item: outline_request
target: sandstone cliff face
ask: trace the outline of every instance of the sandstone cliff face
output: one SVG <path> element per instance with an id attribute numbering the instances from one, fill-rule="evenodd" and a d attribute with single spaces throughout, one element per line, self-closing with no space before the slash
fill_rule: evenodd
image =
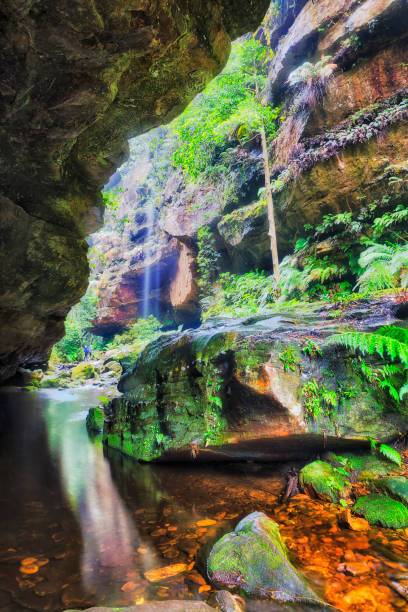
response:
<path id="1" fill-rule="evenodd" d="M 270 102 L 282 104 L 287 119 L 283 121 L 271 157 L 276 182 L 275 195 L 279 249 L 281 257 L 291 252 L 297 239 L 302 236 L 305 223 L 317 225 L 325 214 L 358 211 L 362 205 L 384 201 L 389 208 L 403 202 L 408 186 L 406 178 L 408 102 L 408 8 L 405 0 L 368 0 L 356 3 L 349 0 L 310 0 L 291 3 L 282 2 L 278 14 L 274 8 L 256 35 L 274 48 L 275 54 L 270 67 Z M 267 212 L 258 196 L 258 189 L 264 184 L 260 150 L 255 143 L 251 151 L 237 148 L 235 155 L 236 175 L 232 169 L 227 186 L 220 179 L 211 184 L 187 184 L 178 172 L 172 175 L 166 185 L 161 225 L 165 232 L 187 246 L 193 258 L 198 228 L 208 224 L 214 233 L 222 269 L 241 273 L 258 267 L 270 270 Z M 316 63 L 324 55 L 338 66 L 328 84 L 310 91 L 310 102 L 297 108 L 300 91 L 287 85 L 290 73 L 307 61 Z M 190 268 L 184 283 L 188 285 L 193 279 Z M 191 283 L 187 294 L 194 295 Z M 392 180 L 395 174 L 403 180 Z"/>
<path id="2" fill-rule="evenodd" d="M 228 56 L 230 40 L 258 25 L 267 8 L 267 0 L 257 0 L 230 3 L 220 1 L 148 2 L 69 2 L 5 0 L 0 8 L 1 32 L 0 142 L 1 228 L 4 239 L 1 251 L 1 300 L 2 344 L 0 350 L 0 369 L 2 377 L 7 377 L 19 363 L 35 364 L 45 361 L 51 346 L 63 331 L 63 320 L 67 312 L 85 290 L 87 271 L 85 236 L 97 228 L 101 220 L 100 189 L 127 154 L 127 138 L 166 122 L 179 113 L 194 96 L 223 66 Z M 19 244 L 30 246 L 21 254 Z"/>
<path id="3" fill-rule="evenodd" d="M 299 13 L 285 37 L 280 40 L 270 70 L 272 97 L 277 101 L 283 100 L 288 116 L 280 131 L 274 155 L 277 173 L 287 168 L 286 184 L 277 196 L 282 249 L 293 243 L 293 237 L 301 234 L 304 223 L 317 224 L 324 214 L 352 211 L 360 208 L 363 201 L 367 203 L 386 197 L 389 205 L 393 206 L 401 202 L 406 186 L 390 182 L 391 170 L 405 163 L 407 156 L 408 85 L 407 66 L 403 59 L 408 53 L 408 19 L 407 2 L 399 0 L 369 0 L 357 3 L 345 0 L 308 2 Z M 323 56 L 329 56 L 337 68 L 327 86 L 316 92 L 316 96 L 308 105 L 296 110 L 297 93 L 286 84 L 291 72 L 306 61 L 315 62 Z"/>

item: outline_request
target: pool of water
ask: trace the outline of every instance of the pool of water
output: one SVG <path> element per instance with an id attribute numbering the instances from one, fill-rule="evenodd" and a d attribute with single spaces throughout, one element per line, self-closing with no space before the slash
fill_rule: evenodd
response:
<path id="1" fill-rule="evenodd" d="M 153 600 L 183 598 L 207 598 L 211 592 L 205 576 L 205 558 L 213 542 L 236 525 L 239 519 L 255 510 L 262 510 L 277 520 L 294 562 L 307 577 L 316 591 L 344 610 L 358 611 L 407 609 L 407 602 L 390 587 L 390 574 L 405 570 L 403 565 L 378 553 L 378 545 L 385 545 L 396 554 L 408 556 L 408 540 L 405 534 L 373 529 L 368 533 L 358 533 L 338 528 L 336 507 L 299 496 L 288 504 L 280 505 L 279 498 L 288 466 L 263 467 L 201 468 L 141 465 L 118 454 L 106 455 L 99 439 L 90 440 L 84 427 L 88 407 L 97 403 L 98 390 L 84 388 L 80 390 L 50 390 L 29 393 L 11 389 L 0 391 L 0 612 L 55 611 L 98 604 L 122 606 Z M 185 570 L 177 576 L 157 582 L 148 579 L 149 571 L 182 563 Z M 353 576 L 337 569 L 344 562 L 366 565 L 370 570 Z"/>

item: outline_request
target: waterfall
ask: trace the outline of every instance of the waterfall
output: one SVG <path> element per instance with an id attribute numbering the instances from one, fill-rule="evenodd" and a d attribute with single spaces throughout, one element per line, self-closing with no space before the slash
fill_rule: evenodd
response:
<path id="1" fill-rule="evenodd" d="M 152 274 L 152 243 L 154 220 L 155 217 L 154 212 L 155 212 L 153 202 L 149 201 L 147 206 L 146 217 L 147 230 L 146 239 L 144 246 L 145 252 L 145 260 L 146 264 L 144 272 L 143 300 L 142 313 L 142 318 L 147 318 L 151 311 L 150 299 Z"/>

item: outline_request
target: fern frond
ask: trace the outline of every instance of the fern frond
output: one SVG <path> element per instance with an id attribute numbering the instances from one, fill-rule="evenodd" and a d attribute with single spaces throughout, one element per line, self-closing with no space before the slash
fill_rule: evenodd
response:
<path id="1" fill-rule="evenodd" d="M 399 396 L 400 400 L 404 400 L 402 399 L 406 396 L 404 395 L 408 395 L 408 381 L 400 388 L 399 392 Z"/>
<path id="2" fill-rule="evenodd" d="M 388 325 L 380 328 L 374 333 L 397 340 L 400 342 L 408 345 L 408 329 L 403 328 L 395 325 Z"/>
<path id="3" fill-rule="evenodd" d="M 363 251 L 360 255 L 358 262 L 361 268 L 366 268 L 371 265 L 375 262 L 390 262 L 392 259 L 394 253 L 394 249 L 389 245 L 377 244 L 375 243 Z"/>
<path id="4" fill-rule="evenodd" d="M 384 457 L 401 467 L 401 457 L 399 453 L 399 452 L 387 445 L 383 444 L 381 444 L 378 450 Z"/>
<path id="5" fill-rule="evenodd" d="M 328 344 L 336 344 L 344 346 L 354 351 L 358 351 L 365 355 L 371 355 L 378 354 L 383 360 L 386 356 L 392 361 L 400 360 L 408 368 L 408 345 L 394 338 L 376 333 L 364 332 L 347 332 L 345 333 L 335 334 L 328 339 Z"/>

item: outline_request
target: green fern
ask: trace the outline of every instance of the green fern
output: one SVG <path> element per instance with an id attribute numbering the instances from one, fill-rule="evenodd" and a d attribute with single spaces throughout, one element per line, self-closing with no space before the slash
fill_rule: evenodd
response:
<path id="1" fill-rule="evenodd" d="M 401 467 L 401 457 L 398 451 L 385 444 L 381 444 L 378 450 L 380 454 L 382 454 L 385 458 Z"/>
<path id="2" fill-rule="evenodd" d="M 387 289 L 399 285 L 403 287 L 407 286 L 408 280 L 407 267 L 408 269 L 408 245 L 388 244 L 378 244 L 372 241 L 369 247 L 362 252 L 358 261 L 360 268 L 364 271 L 358 280 L 357 285 L 362 293 Z"/>
<path id="3" fill-rule="evenodd" d="M 328 339 L 328 344 L 336 344 L 344 346 L 354 351 L 358 351 L 364 355 L 373 355 L 377 354 L 383 359 L 388 358 L 392 361 L 399 361 L 408 369 L 408 347 L 407 330 L 394 326 L 386 326 L 375 332 L 350 332 L 335 334 Z"/>

